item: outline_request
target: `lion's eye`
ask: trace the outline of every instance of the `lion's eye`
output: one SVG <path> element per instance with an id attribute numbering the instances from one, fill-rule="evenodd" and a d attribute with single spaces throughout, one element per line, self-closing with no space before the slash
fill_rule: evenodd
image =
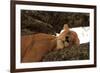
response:
<path id="1" fill-rule="evenodd" d="M 70 42 L 68 39 L 67 42 Z"/>
<path id="2" fill-rule="evenodd" d="M 69 39 L 68 35 L 67 37 L 66 35 L 66 41 L 69 42 L 70 42 Z"/>
<path id="3" fill-rule="evenodd" d="M 66 36 L 66 40 L 67 39 L 70 37 Z"/>

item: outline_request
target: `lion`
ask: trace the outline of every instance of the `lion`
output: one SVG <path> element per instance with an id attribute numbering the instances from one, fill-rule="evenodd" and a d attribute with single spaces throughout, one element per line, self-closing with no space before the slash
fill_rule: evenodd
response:
<path id="1" fill-rule="evenodd" d="M 79 46 L 80 42 L 80 41 L 76 32 L 75 31 L 71 31 L 69 28 L 68 24 L 64 24 L 63 28 L 60 33 L 58 37 L 57 35 L 57 48 L 55 49 L 59 49 L 68 48 L 74 45 Z"/>
<path id="2" fill-rule="evenodd" d="M 79 39 L 77 33 L 73 31 L 70 30 L 68 26 L 68 24 L 64 24 L 63 31 L 59 33 L 61 34 L 59 36 L 55 36 L 50 34 L 40 33 L 28 35 L 25 35 L 21 36 L 21 62 L 40 62 L 42 59 L 47 53 L 52 51 L 55 50 L 66 48 L 68 48 L 74 45 L 75 45 L 79 46 L 80 42 L 79 44 Z"/>

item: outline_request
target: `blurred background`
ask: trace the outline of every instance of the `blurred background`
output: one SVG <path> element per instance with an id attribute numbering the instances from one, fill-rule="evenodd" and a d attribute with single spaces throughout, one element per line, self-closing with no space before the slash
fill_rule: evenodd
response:
<path id="1" fill-rule="evenodd" d="M 27 34 L 34 32 L 32 33 L 36 32 L 40 33 L 39 32 L 51 34 L 59 33 L 62 29 L 64 24 L 68 23 L 66 24 L 68 24 L 70 28 L 77 27 L 84 27 L 89 26 L 89 13 L 78 13 L 64 12 L 60 12 L 44 11 L 39 11 L 25 10 L 21 10 L 21 29 L 22 35 L 29 33 Z"/>

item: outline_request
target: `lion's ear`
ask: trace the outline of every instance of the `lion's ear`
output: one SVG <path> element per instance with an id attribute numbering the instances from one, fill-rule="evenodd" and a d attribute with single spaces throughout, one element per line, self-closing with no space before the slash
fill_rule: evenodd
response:
<path id="1" fill-rule="evenodd" d="M 64 24 L 64 27 L 69 27 L 68 24 Z"/>
<path id="2" fill-rule="evenodd" d="M 64 24 L 63 29 L 67 32 L 71 31 L 69 29 L 69 28 L 68 24 Z"/>

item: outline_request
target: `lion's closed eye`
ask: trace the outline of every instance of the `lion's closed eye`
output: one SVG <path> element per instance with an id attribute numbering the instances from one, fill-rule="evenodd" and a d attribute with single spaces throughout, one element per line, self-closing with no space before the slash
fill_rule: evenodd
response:
<path id="1" fill-rule="evenodd" d="M 69 37 L 70 36 L 66 36 L 65 40 L 66 38 L 65 42 L 66 41 L 69 43 L 70 42 Z"/>

